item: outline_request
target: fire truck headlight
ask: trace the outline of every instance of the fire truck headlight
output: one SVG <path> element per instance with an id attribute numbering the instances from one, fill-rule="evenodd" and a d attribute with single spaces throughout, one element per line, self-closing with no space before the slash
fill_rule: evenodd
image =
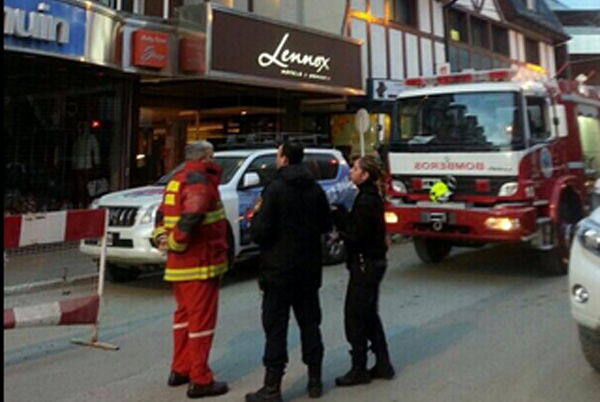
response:
<path id="1" fill-rule="evenodd" d="M 507 183 L 502 186 L 499 192 L 499 196 L 503 197 L 507 197 L 514 196 L 517 192 L 519 188 L 519 184 L 515 182 L 509 182 L 511 183 Z"/>
<path id="2" fill-rule="evenodd" d="M 386 224 L 397 224 L 399 221 L 398 215 L 396 213 L 392 212 L 386 212 L 385 215 L 385 220 Z"/>
<path id="3" fill-rule="evenodd" d="M 392 179 L 392 188 L 394 192 L 402 194 L 406 194 L 407 193 L 407 189 L 406 186 L 403 181 L 394 179 L 393 181 Z"/>
<path id="4" fill-rule="evenodd" d="M 507 232 L 516 230 L 520 228 L 520 223 L 519 219 L 508 218 L 504 217 L 503 218 L 489 217 L 485 222 L 485 224 L 488 229 Z"/>

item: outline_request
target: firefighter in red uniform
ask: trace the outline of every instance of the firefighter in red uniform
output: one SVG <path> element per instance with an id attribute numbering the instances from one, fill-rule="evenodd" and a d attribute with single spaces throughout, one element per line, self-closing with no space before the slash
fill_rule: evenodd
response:
<path id="1" fill-rule="evenodd" d="M 174 316 L 173 334 L 174 338 L 174 350 L 171 373 L 168 382 L 169 386 L 177 386 L 189 383 L 187 394 L 189 398 L 197 398 L 222 395 L 228 392 L 228 384 L 215 381 L 208 362 L 217 319 L 219 287 L 220 278 L 228 268 L 228 246 L 225 214 L 218 190 L 222 169 L 212 161 L 213 145 L 206 141 L 198 141 L 186 146 L 186 161 L 184 167 L 176 173 L 168 185 L 157 218 L 157 223 L 153 235 L 154 242 L 160 249 L 168 252 L 165 276 L 165 280 L 173 283 L 177 306 Z"/>

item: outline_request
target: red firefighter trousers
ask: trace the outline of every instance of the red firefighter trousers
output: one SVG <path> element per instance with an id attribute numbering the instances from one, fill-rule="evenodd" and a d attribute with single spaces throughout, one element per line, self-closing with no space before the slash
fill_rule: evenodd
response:
<path id="1" fill-rule="evenodd" d="M 172 365 L 172 370 L 188 376 L 192 382 L 201 385 L 207 385 L 213 382 L 214 378 L 208 362 L 217 320 L 219 293 L 219 278 L 200 281 L 175 282 L 173 285 L 177 306 L 174 316 L 173 334 L 174 338 L 174 349 Z"/>

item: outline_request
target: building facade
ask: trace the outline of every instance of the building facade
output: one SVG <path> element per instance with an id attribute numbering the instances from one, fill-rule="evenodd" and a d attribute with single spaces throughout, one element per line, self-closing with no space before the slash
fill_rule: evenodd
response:
<path id="1" fill-rule="evenodd" d="M 354 126 L 354 113 L 364 107 L 371 113 L 371 126 L 366 135 L 368 152 L 376 149 L 390 137 L 397 125 L 393 100 L 403 79 L 442 71 L 453 72 L 534 64 L 554 74 L 557 69 L 556 50 L 568 37 L 556 26 L 542 0 L 532 1 L 532 9 L 520 7 L 518 0 L 98 0 L 5 0 L 4 70 L 5 92 L 5 213 L 84 207 L 94 197 L 111 190 L 151 183 L 178 165 L 186 142 L 200 138 L 223 144 L 243 134 L 266 132 L 303 132 L 323 134 L 349 157 L 358 152 L 359 135 Z"/>

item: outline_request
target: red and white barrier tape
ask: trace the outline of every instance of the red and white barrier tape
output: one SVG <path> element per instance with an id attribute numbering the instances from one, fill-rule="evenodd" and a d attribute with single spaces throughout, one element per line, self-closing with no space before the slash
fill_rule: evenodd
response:
<path id="1" fill-rule="evenodd" d="M 13 249 L 34 245 L 67 242 L 102 237 L 105 233 L 105 227 L 106 211 L 101 209 L 95 210 L 84 210 L 64 211 L 52 213 L 4 217 L 4 250 Z"/>
<path id="2" fill-rule="evenodd" d="M 98 320 L 99 309 L 100 305 L 100 299 L 98 295 L 94 295 L 81 298 L 27 307 L 19 307 L 4 310 L 4 330 L 11 329 L 29 327 L 68 325 L 73 325 L 96 324 Z"/>

